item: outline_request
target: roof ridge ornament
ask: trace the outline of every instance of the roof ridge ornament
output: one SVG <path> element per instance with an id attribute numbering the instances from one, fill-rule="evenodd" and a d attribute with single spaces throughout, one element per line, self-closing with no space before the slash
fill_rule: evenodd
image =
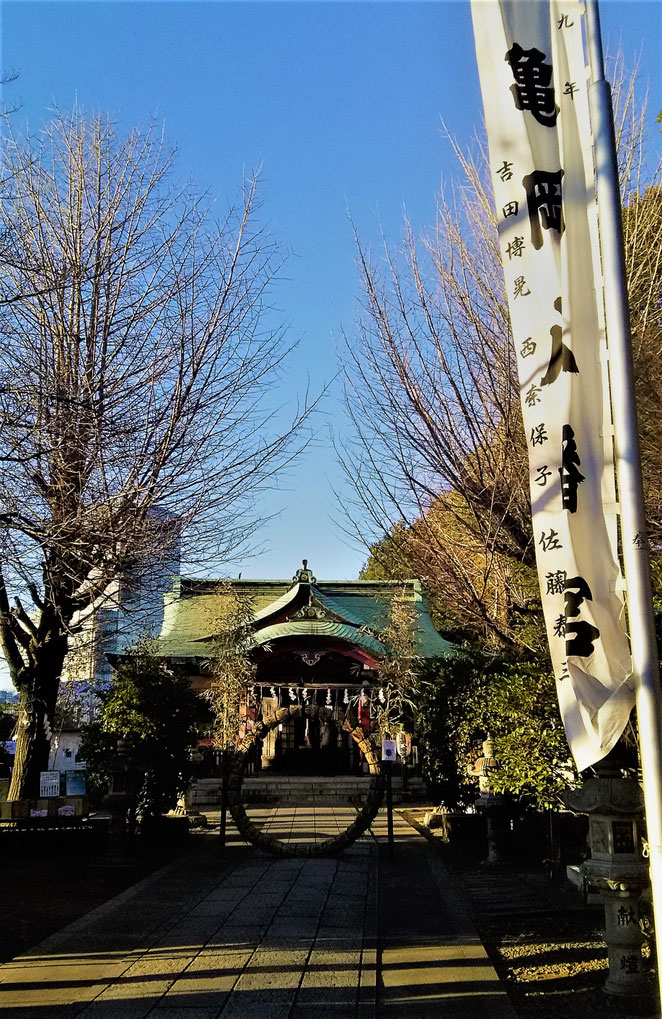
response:
<path id="1" fill-rule="evenodd" d="M 301 606 L 298 610 L 288 617 L 288 620 L 305 619 L 315 619 L 322 620 L 335 618 L 328 612 L 322 606 L 316 605 L 311 598 L 308 604 Z"/>
<path id="2" fill-rule="evenodd" d="M 317 584 L 317 578 L 313 575 L 312 571 L 308 569 L 308 562 L 307 558 L 302 560 L 303 567 L 297 571 L 293 578 L 293 583 Z"/>

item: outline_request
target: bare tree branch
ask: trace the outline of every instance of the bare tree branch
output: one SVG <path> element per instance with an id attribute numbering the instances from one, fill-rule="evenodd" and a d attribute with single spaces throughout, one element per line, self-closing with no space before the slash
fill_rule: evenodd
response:
<path id="1" fill-rule="evenodd" d="M 223 560 L 245 548 L 256 525 L 254 498 L 305 444 L 298 433 L 311 408 L 305 402 L 279 430 L 274 423 L 279 412 L 273 395 L 288 348 L 269 311 L 269 292 L 282 261 L 274 242 L 258 223 L 257 177 L 246 180 L 238 200 L 219 222 L 210 203 L 187 187 L 171 184 L 174 157 L 153 127 L 121 137 L 107 116 L 88 120 L 76 110 L 58 114 L 36 140 L 21 139 L 8 126 L 2 158 L 1 179 L 9 182 L 0 205 L 0 324 L 3 334 L 0 358 L 0 549 L 6 583 L 19 597 L 16 609 L 1 608 L 0 639 L 16 684 L 23 677 L 43 719 L 50 715 L 71 637 L 104 602 L 113 583 L 148 558 L 158 560 L 180 541 L 188 569 Z M 44 766 L 44 738 L 38 754 L 19 767 L 12 797 Z M 26 741 L 49 727 L 34 718 L 26 728 Z"/>
<path id="2" fill-rule="evenodd" d="M 356 233 L 357 264 L 361 287 L 360 310 L 355 335 L 346 338 L 344 360 L 346 404 L 351 425 L 349 437 L 338 443 L 341 462 L 354 491 L 354 505 L 349 508 L 350 528 L 376 558 L 382 552 L 396 578 L 413 572 L 425 582 L 439 609 L 461 631 L 505 644 L 541 647 L 543 641 L 525 624 L 538 598 L 531 527 L 526 443 L 522 425 L 519 390 L 485 146 L 479 143 L 471 155 L 451 140 L 460 171 L 460 183 L 438 198 L 435 226 L 418 241 L 406 220 L 400 246 L 384 242 L 380 259 L 372 256 Z M 650 169 L 645 162 L 645 108 L 636 101 L 633 77 L 624 73 L 620 62 L 617 72 L 617 120 L 633 330 L 637 353 L 647 504 L 653 539 L 659 543 L 662 500 L 659 424 L 662 408 L 660 262 L 662 247 L 662 192 L 659 163 Z"/>

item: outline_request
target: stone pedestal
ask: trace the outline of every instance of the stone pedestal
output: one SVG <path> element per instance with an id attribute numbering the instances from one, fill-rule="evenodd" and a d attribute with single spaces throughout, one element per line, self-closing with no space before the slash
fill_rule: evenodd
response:
<path id="1" fill-rule="evenodd" d="M 607 885 L 601 892 L 605 910 L 606 930 L 606 938 L 609 954 L 609 976 L 605 984 L 605 990 L 613 994 L 629 996 L 633 994 L 647 994 L 649 988 L 648 979 L 641 955 L 641 947 L 643 940 L 640 925 L 639 901 L 641 892 L 640 886 L 636 884 L 630 888 L 624 881 L 617 890 Z"/>
<path id="2" fill-rule="evenodd" d="M 605 934 L 609 955 L 609 975 L 605 985 L 605 991 L 616 996 L 640 999 L 648 997 L 651 987 L 641 951 L 643 939 L 640 926 L 639 898 L 648 881 L 648 868 L 641 854 L 640 819 L 643 812 L 643 793 L 635 779 L 619 777 L 618 769 L 605 769 L 599 777 L 589 779 L 581 789 L 570 791 L 564 797 L 567 806 L 575 812 L 589 814 L 589 842 L 592 857 L 582 864 L 582 871 L 591 886 L 600 893 L 605 909 Z"/>
<path id="3" fill-rule="evenodd" d="M 504 864 L 507 860 L 510 837 L 510 818 L 507 804 L 501 795 L 489 792 L 481 794 L 475 802 L 476 810 L 484 815 L 486 822 L 486 834 L 488 850 L 488 855 L 482 864 L 491 866 Z"/>
<path id="4" fill-rule="evenodd" d="M 109 815 L 109 822 L 105 853 L 98 867 L 109 878 L 131 869 L 136 864 L 131 854 L 132 828 L 129 822 L 129 814 L 134 815 L 137 792 L 142 778 L 135 770 L 128 745 L 122 740 L 118 740 L 116 754 L 111 758 L 110 787 L 102 802 Z"/>

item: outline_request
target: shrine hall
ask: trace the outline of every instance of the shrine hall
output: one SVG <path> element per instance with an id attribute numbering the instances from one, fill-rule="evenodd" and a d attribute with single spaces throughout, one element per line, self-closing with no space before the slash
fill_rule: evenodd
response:
<path id="1" fill-rule="evenodd" d="M 296 774 L 347 773 L 356 767 L 356 758 L 341 726 L 349 705 L 379 696 L 377 665 L 388 649 L 380 637 L 387 624 L 390 602 L 398 596 L 413 604 L 416 652 L 423 660 L 453 654 L 455 648 L 436 631 L 420 583 L 416 580 L 395 583 L 372 581 L 318 581 L 305 561 L 291 580 L 229 580 L 236 591 L 250 598 L 254 611 L 250 653 L 254 663 L 254 677 L 242 705 L 245 727 L 281 706 L 315 704 L 333 709 L 331 726 L 320 732 L 304 716 L 270 732 L 263 742 L 255 770 L 272 769 Z M 203 691 L 210 683 L 209 660 L 214 656 L 213 623 L 220 615 L 221 581 L 179 578 L 165 597 L 163 623 L 155 650 L 187 673 L 195 690 Z"/>

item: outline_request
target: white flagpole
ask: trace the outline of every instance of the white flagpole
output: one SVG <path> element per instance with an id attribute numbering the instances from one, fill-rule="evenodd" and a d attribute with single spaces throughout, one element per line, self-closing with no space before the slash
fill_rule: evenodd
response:
<path id="1" fill-rule="evenodd" d="M 662 991 L 662 703 L 650 579 L 650 569 L 644 509 L 634 385 L 621 214 L 621 205 L 610 84 L 605 80 L 598 5 L 597 0 L 586 0 L 586 31 L 591 74 L 590 97 L 595 153 L 600 240 L 605 294 L 605 317 L 608 341 L 617 483 L 619 491 L 623 563 L 627 590 L 628 616 L 635 687 L 645 807 L 648 833 L 653 907 L 657 931 L 657 959 L 658 981 Z"/>

